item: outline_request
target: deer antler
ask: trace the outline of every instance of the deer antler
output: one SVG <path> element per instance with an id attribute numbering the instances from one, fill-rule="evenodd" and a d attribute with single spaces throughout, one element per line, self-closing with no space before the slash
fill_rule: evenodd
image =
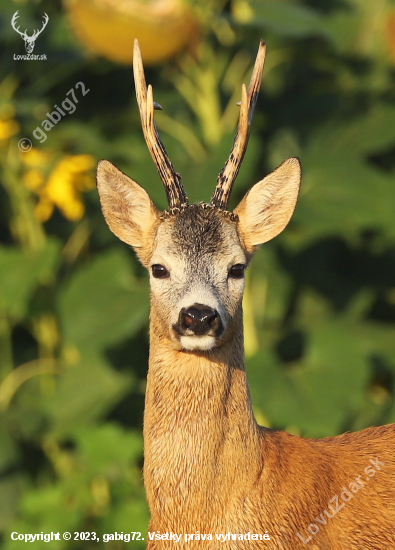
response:
<path id="1" fill-rule="evenodd" d="M 249 86 L 247 92 L 245 84 L 242 85 L 242 98 L 240 104 L 240 110 L 238 126 L 232 149 L 230 155 L 217 179 L 217 185 L 211 200 L 211 204 L 221 209 L 226 209 L 229 199 L 233 184 L 236 178 L 247 147 L 249 136 L 251 123 L 261 82 L 266 50 L 265 42 L 261 39 Z"/>
<path id="2" fill-rule="evenodd" d="M 133 67 L 135 84 L 137 101 L 140 113 L 143 132 L 146 143 L 164 185 L 169 206 L 170 209 L 180 207 L 188 204 L 188 200 L 181 182 L 181 177 L 175 170 L 165 150 L 164 146 L 159 137 L 154 120 L 154 109 L 162 110 L 161 106 L 153 101 L 152 85 L 149 85 L 147 90 L 140 48 L 136 38 L 134 42 L 133 63 Z"/>
<path id="3" fill-rule="evenodd" d="M 17 10 L 14 15 L 12 19 L 11 24 L 14 30 L 21 35 L 24 39 L 28 36 L 26 34 L 27 28 L 23 34 L 19 29 L 19 25 L 18 27 L 14 26 L 16 25 L 16 21 L 18 18 L 19 17 L 18 12 L 20 10 Z"/>
<path id="4" fill-rule="evenodd" d="M 45 28 L 48 22 L 49 18 L 47 14 L 45 12 L 44 17 L 44 19 L 42 28 L 39 30 L 35 30 L 31 38 L 31 39 L 35 39 Z"/>

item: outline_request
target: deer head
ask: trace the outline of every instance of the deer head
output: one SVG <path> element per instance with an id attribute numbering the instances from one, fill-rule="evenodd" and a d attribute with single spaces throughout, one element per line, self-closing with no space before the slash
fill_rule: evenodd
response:
<path id="1" fill-rule="evenodd" d="M 142 263 L 150 271 L 151 301 L 151 316 L 156 335 L 168 341 L 173 348 L 180 350 L 208 350 L 222 345 L 239 334 L 242 315 L 241 305 L 244 286 L 244 272 L 257 247 L 278 235 L 288 223 L 294 210 L 300 185 L 301 173 L 299 159 L 291 158 L 282 163 L 275 171 L 251 188 L 233 212 L 227 210 L 230 193 L 246 149 L 252 117 L 260 85 L 265 55 L 265 43 L 261 41 L 248 90 L 243 84 L 238 128 L 230 156 L 218 177 L 216 188 L 209 204 L 202 203 L 189 205 L 180 179 L 167 155 L 154 123 L 154 109 L 161 107 L 153 101 L 152 87 L 146 85 L 139 45 L 135 40 L 133 64 L 137 98 L 145 140 L 165 187 L 169 208 L 166 212 L 159 212 L 145 190 L 107 161 L 99 161 L 97 173 L 97 184 L 103 213 L 109 227 L 116 236 L 133 247 Z"/>
<path id="2" fill-rule="evenodd" d="M 25 48 L 27 53 L 32 53 L 35 45 L 35 39 L 39 36 L 46 26 L 48 22 L 49 18 L 45 12 L 44 19 L 42 27 L 40 30 L 35 30 L 32 36 L 27 36 L 27 29 L 22 33 L 16 25 L 16 21 L 19 16 L 17 10 L 12 19 L 11 24 L 15 31 L 20 34 L 25 42 Z"/>

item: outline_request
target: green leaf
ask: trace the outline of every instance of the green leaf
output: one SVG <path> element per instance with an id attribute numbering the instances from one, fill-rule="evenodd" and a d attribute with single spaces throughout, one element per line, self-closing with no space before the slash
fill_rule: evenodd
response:
<path id="1" fill-rule="evenodd" d="M 53 275 L 54 270 L 59 259 L 60 247 L 60 243 L 54 240 L 48 240 L 44 248 L 38 251 L 23 251 L 15 247 L 0 247 L 0 308 L 4 309 L 12 317 L 19 319 L 23 318 L 26 314 L 29 300 L 37 286 L 41 284 L 45 284 Z"/>
<path id="2" fill-rule="evenodd" d="M 126 499 L 119 504 L 113 507 L 108 517 L 105 518 L 104 525 L 104 532 L 107 533 L 124 532 L 129 533 L 132 531 L 141 533 L 141 538 L 133 542 L 133 548 L 138 550 L 146 548 L 147 530 L 149 519 L 148 507 L 145 499 L 142 494 L 139 498 L 135 497 Z M 142 537 L 146 540 L 141 540 Z M 131 540 L 129 544 L 132 544 Z"/>
<path id="3" fill-rule="evenodd" d="M 323 19 L 321 15 L 313 10 L 294 2 L 265 0 L 256 0 L 251 3 L 254 14 L 252 22 L 273 31 L 285 36 L 300 37 L 315 35 L 322 35 L 327 36 L 329 33 L 323 24 Z"/>
<path id="4" fill-rule="evenodd" d="M 116 250 L 101 255 L 75 273 L 70 281 L 62 289 L 59 294 L 59 309 L 65 345 L 77 346 L 84 354 L 88 354 L 95 350 L 101 350 L 120 341 L 126 337 L 131 336 L 147 322 L 149 303 L 147 284 L 134 278 L 126 252 Z"/>
<path id="5" fill-rule="evenodd" d="M 12 530 L 21 533 L 60 533 L 60 540 L 51 544 L 61 549 L 67 547 L 68 543 L 63 540 L 62 533 L 75 531 L 82 519 L 82 509 L 75 506 L 75 504 L 66 498 L 61 484 L 51 485 L 47 484 L 32 488 L 23 495 L 21 510 L 23 514 L 23 519 L 19 521 L 14 525 Z M 11 541 L 13 543 L 5 546 L 10 549 L 15 548 L 19 549 L 27 547 L 25 541 Z M 47 548 L 51 543 L 52 542 L 36 541 L 32 544 L 39 550 Z"/>
<path id="6" fill-rule="evenodd" d="M 94 429 L 86 428 L 78 431 L 76 439 L 78 447 L 84 461 L 89 468 L 90 475 L 114 475 L 114 470 L 119 470 L 128 466 L 130 462 L 134 462 L 141 458 L 143 451 L 143 444 L 142 435 L 136 432 L 127 432 L 117 425 L 106 423 L 105 425 L 99 426 Z"/>
<path id="7" fill-rule="evenodd" d="M 55 394 L 47 399 L 43 404 L 52 421 L 53 430 L 58 434 L 72 434 L 77 427 L 92 423 L 95 419 L 104 414 L 130 389 L 131 383 L 130 378 L 115 371 L 100 357 L 91 356 L 87 358 L 84 357 L 82 361 L 66 370 L 65 374 L 61 377 Z"/>
<path id="8" fill-rule="evenodd" d="M 4 470 L 11 465 L 13 461 L 17 459 L 18 455 L 15 443 L 9 432 L 1 425 L 0 432 L 0 472 Z"/>
<path id="9" fill-rule="evenodd" d="M 20 475 L 12 475 L 3 478 L 0 482 L 0 531 L 7 531 L 12 523 L 17 518 L 19 500 L 23 487 L 23 483 Z"/>
<path id="10" fill-rule="evenodd" d="M 395 109 L 391 107 L 377 107 L 365 116 L 354 122 L 345 123 L 338 121 L 319 129 L 311 138 L 308 147 L 301 154 L 303 161 L 303 174 L 300 200 L 295 212 L 295 220 L 306 226 L 311 234 L 338 233 L 354 233 L 366 228 L 384 230 L 391 236 L 395 236 L 395 226 L 393 222 L 393 214 L 395 210 L 395 195 L 393 191 L 393 175 L 382 171 L 368 161 L 367 155 L 392 147 L 395 142 Z"/>
<path id="11" fill-rule="evenodd" d="M 251 390 L 253 401 L 271 421 L 274 426 L 284 428 L 290 425 L 297 426 L 305 436 L 320 437 L 339 433 L 346 422 L 364 406 L 364 389 L 367 383 L 369 374 L 368 362 L 363 349 L 359 345 L 358 339 L 352 336 L 351 327 L 339 321 L 325 323 L 316 327 L 310 326 L 310 338 L 306 356 L 300 364 L 287 367 L 279 362 L 271 352 L 261 352 L 248 361 L 248 377 L 251 383 Z"/>

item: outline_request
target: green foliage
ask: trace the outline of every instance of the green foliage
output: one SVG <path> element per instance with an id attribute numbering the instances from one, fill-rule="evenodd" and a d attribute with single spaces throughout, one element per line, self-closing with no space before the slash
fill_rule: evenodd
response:
<path id="1" fill-rule="evenodd" d="M 104 350 L 119 341 L 134 333 L 147 320 L 149 299 L 145 282 L 139 284 L 131 275 L 130 263 L 125 252 L 118 250 L 104 253 L 96 258 L 89 265 L 82 268 L 73 276 L 59 292 L 59 312 L 65 344 L 75 346 L 85 354 Z M 111 311 L 113 320 L 109 326 L 108 318 L 102 315 L 102 311 Z"/>
<path id="2" fill-rule="evenodd" d="M 29 299 L 39 284 L 43 283 L 51 277 L 59 255 L 59 247 L 57 241 L 49 240 L 44 248 L 38 251 L 24 251 L 16 247 L 1 247 L 0 252 L 0 306 L 2 311 L 11 318 L 18 321 L 24 318 L 27 313 Z"/>
<path id="3" fill-rule="evenodd" d="M 156 113 L 157 124 L 173 164 L 182 175 L 190 199 L 208 201 L 232 144 L 237 118 L 241 83 L 247 81 L 260 37 L 266 38 L 268 53 L 249 146 L 231 201 L 234 207 L 249 187 L 289 156 L 300 156 L 303 172 L 301 196 L 293 218 L 284 234 L 261 248 L 249 269 L 245 302 L 245 334 L 248 378 L 258 421 L 305 436 L 320 437 L 395 421 L 395 339 L 393 335 L 395 319 L 395 127 L 393 2 L 340 1 L 281 0 L 213 0 L 206 3 L 191 1 L 203 30 L 193 55 L 185 51 L 164 65 L 148 68 L 146 76 L 165 111 Z M 165 208 L 165 196 L 142 136 L 130 69 L 86 54 L 72 34 L 58 1 L 32 4 L 9 4 L 2 14 L 2 60 L 0 84 L 0 414 L 0 528 L 4 550 L 23 548 L 25 543 L 10 540 L 10 533 L 63 532 L 146 532 L 148 517 L 141 474 L 143 451 L 141 432 L 148 345 L 148 279 L 129 248 L 111 235 L 103 219 L 89 166 L 90 161 L 107 158 L 145 187 L 159 208 Z M 47 53 L 47 62 L 14 61 L 12 55 L 25 53 L 22 41 L 9 24 L 17 7 L 31 25 L 47 11 L 51 22 L 36 44 L 36 53 Z M 75 112 L 64 117 L 40 144 L 31 133 L 80 80 L 91 92 L 80 98 Z M 78 541 L 58 541 L 55 548 L 124 548 L 123 543 Z M 33 143 L 34 156 L 18 151 L 18 141 L 27 136 Z M 46 548 L 47 542 L 34 542 L 35 548 Z M 144 542 L 133 542 L 135 548 L 144 548 Z"/>

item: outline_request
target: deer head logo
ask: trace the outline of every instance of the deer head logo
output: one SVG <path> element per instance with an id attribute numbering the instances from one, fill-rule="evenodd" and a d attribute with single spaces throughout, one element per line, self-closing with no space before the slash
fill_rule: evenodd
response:
<path id="1" fill-rule="evenodd" d="M 45 12 L 44 19 L 42 27 L 40 30 L 35 30 L 32 36 L 27 35 L 26 29 L 23 33 L 19 29 L 16 25 L 17 18 L 19 17 L 17 10 L 12 19 L 11 24 L 14 30 L 21 35 L 25 43 L 26 53 L 32 53 L 35 45 L 35 41 L 39 35 L 43 31 L 47 24 L 49 19 L 48 15 Z"/>

